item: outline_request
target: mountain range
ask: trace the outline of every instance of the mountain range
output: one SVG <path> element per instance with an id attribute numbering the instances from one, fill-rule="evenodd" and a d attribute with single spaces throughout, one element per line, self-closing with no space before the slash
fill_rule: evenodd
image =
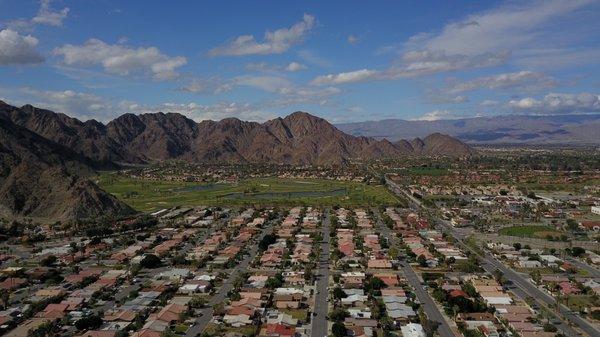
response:
<path id="1" fill-rule="evenodd" d="M 303 165 L 343 165 L 353 159 L 378 159 L 411 155 L 454 156 L 466 156 L 475 153 L 469 146 L 451 136 L 435 133 L 421 139 L 390 141 L 346 134 L 325 120 L 304 112 L 296 112 L 284 118 L 278 118 L 261 123 L 229 118 L 218 121 L 202 121 L 198 123 L 180 114 L 172 113 L 125 114 L 105 124 L 93 120 L 81 121 L 63 114 L 27 105 L 18 108 L 0 101 L 0 161 L 0 213 L 11 215 L 47 218 L 72 219 L 91 217 L 108 212 L 112 214 L 130 214 L 133 210 L 102 190 L 87 178 L 97 169 L 116 168 L 123 164 L 146 164 L 173 159 L 204 163 L 257 163 Z"/>
<path id="2" fill-rule="evenodd" d="M 388 119 L 384 120 L 337 124 L 339 129 L 351 135 L 372 137 L 376 139 L 386 139 L 393 141 L 404 138 L 422 137 L 435 132 L 443 132 L 470 144 L 567 144 L 596 145 L 600 144 L 600 114 L 579 114 L 575 115 L 512 115 L 428 121 L 416 120 Z"/>
<path id="3" fill-rule="evenodd" d="M 120 202 L 113 196 L 105 192 L 87 178 L 93 173 L 93 164 L 90 160 L 66 147 L 49 140 L 10 121 L 0 117 L 0 215 L 25 216 L 44 219 L 81 219 L 99 216 L 107 213 L 116 214 L 130 214 L 134 212 L 130 207 Z"/>

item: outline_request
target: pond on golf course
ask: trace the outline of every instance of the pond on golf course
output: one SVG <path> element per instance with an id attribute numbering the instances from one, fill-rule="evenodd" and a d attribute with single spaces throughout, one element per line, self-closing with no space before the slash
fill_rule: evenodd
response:
<path id="1" fill-rule="evenodd" d="M 290 198 L 315 197 L 331 197 L 344 196 L 347 192 L 346 188 L 337 189 L 328 191 L 306 191 L 284 192 L 265 192 L 253 193 L 235 192 L 226 194 L 220 197 L 227 199 L 242 199 L 246 198 L 265 199 Z"/>

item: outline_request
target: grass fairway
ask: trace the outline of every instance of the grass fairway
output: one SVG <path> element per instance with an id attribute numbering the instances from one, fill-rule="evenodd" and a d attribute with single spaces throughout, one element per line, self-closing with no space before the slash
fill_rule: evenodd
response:
<path id="1" fill-rule="evenodd" d="M 555 236 L 559 236 L 562 234 L 554 228 L 549 226 L 537 225 L 528 225 L 526 226 L 517 226 L 502 228 L 499 232 L 499 234 L 504 235 L 514 236 L 521 237 L 540 238 L 544 238 L 548 235 Z"/>
<path id="2" fill-rule="evenodd" d="M 416 175 L 436 176 L 440 176 L 448 174 L 448 169 L 429 167 L 412 167 L 407 170 L 409 174 Z"/>
<path id="3" fill-rule="evenodd" d="M 263 178 L 250 179 L 231 184 L 206 184 L 164 181 L 147 181 L 130 178 L 107 172 L 100 175 L 97 181 L 102 188 L 139 211 L 152 211 L 175 206 L 224 205 L 322 205 L 338 205 L 342 206 L 365 205 L 397 205 L 400 201 L 388 191 L 383 185 L 368 185 L 363 183 L 326 180 Z"/>
<path id="4" fill-rule="evenodd" d="M 548 183 L 537 183 L 533 182 L 527 183 L 522 183 L 518 184 L 518 187 L 523 188 L 529 190 L 545 192 L 545 193 L 550 192 L 560 193 L 569 192 L 577 192 L 582 190 L 586 186 L 592 186 L 600 184 L 600 179 L 592 178 L 590 179 L 586 179 L 580 182 L 575 183 L 571 182 L 565 183 L 558 182 Z"/>

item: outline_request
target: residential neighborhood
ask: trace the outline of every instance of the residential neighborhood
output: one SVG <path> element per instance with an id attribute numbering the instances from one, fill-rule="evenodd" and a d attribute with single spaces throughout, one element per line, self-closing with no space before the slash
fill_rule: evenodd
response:
<path id="1" fill-rule="evenodd" d="M 392 173 L 384 181 L 400 202 L 396 205 L 342 206 L 338 205 L 254 206 L 177 206 L 155 210 L 144 215 L 113 220 L 100 227 L 67 228 L 59 225 L 31 226 L 6 239 L 1 251 L 0 287 L 2 292 L 0 331 L 5 336 L 81 336 L 326 337 L 435 337 L 510 337 L 593 336 L 600 318 L 600 256 L 591 240 L 597 230 L 587 224 L 596 216 L 585 213 L 589 203 L 597 203 L 597 196 L 552 199 L 504 184 L 448 190 L 421 185 L 406 185 Z M 546 225 L 526 225 L 539 215 Z M 499 222 L 497 216 L 524 222 L 516 227 L 511 221 Z M 496 219 L 491 226 L 480 220 L 493 215 Z"/>

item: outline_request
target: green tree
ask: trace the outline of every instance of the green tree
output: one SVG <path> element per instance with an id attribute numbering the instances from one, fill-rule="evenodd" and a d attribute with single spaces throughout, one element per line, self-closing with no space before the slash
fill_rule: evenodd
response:
<path id="1" fill-rule="evenodd" d="M 261 240 L 258 245 L 259 249 L 262 251 L 266 250 L 268 247 L 270 245 L 276 242 L 277 238 L 277 236 L 273 234 L 266 234 Z"/>
<path id="2" fill-rule="evenodd" d="M 222 302 L 216 303 L 218 304 L 213 305 L 213 311 L 215 316 L 217 316 L 224 315 L 226 311 L 225 310 L 225 304 Z"/>
<path id="3" fill-rule="evenodd" d="M 537 284 L 539 284 L 541 280 L 541 274 L 539 270 L 534 270 L 531 274 L 532 280 Z"/>
<path id="4" fill-rule="evenodd" d="M 550 323 L 545 323 L 543 326 L 543 330 L 546 332 L 557 332 L 557 327 Z"/>
<path id="5" fill-rule="evenodd" d="M 372 277 L 366 282 L 365 287 L 365 291 L 370 292 L 377 291 L 382 289 L 386 286 L 384 281 L 377 277 Z"/>
<path id="6" fill-rule="evenodd" d="M 338 299 L 346 298 L 347 296 L 345 292 L 338 286 L 336 286 L 333 290 L 333 296 L 334 298 L 340 300 Z"/>
<path id="7" fill-rule="evenodd" d="M 96 315 L 92 315 L 90 316 L 84 317 L 80 319 L 75 322 L 75 327 L 79 330 L 84 330 L 95 329 L 99 328 L 102 324 L 103 320 L 100 316 Z"/>
<path id="8" fill-rule="evenodd" d="M 470 256 L 466 261 L 462 261 L 458 262 L 455 264 L 455 268 L 459 271 L 466 273 L 474 273 L 482 270 L 476 257 L 474 256 Z"/>
<path id="9" fill-rule="evenodd" d="M 445 291 L 444 290 L 440 288 L 436 288 L 433 292 L 433 297 L 440 303 L 444 304 L 446 301 L 447 296 Z"/>
<path id="10" fill-rule="evenodd" d="M 274 277 L 269 277 L 265 283 L 265 287 L 271 289 L 273 289 L 278 288 L 282 286 L 284 282 L 284 278 L 283 278 L 282 274 L 279 274 Z"/>
<path id="11" fill-rule="evenodd" d="M 3 309 L 6 309 L 8 307 L 9 303 L 10 293 L 5 289 L 0 289 L 0 299 L 2 303 L 3 307 Z"/>
<path id="12" fill-rule="evenodd" d="M 342 337 L 346 336 L 346 328 L 344 324 L 339 322 L 335 322 L 332 326 L 332 333 L 334 337 Z"/>
<path id="13" fill-rule="evenodd" d="M 58 260 L 58 258 L 54 255 L 49 255 L 45 257 L 40 261 L 40 264 L 43 266 L 49 267 L 54 265 Z"/>
<path id="14" fill-rule="evenodd" d="M 422 254 L 417 257 L 417 261 L 421 267 L 427 267 L 427 261 L 426 257 Z"/>
<path id="15" fill-rule="evenodd" d="M 423 329 L 427 337 L 433 337 L 440 323 L 426 318 L 421 320 L 421 323 L 423 327 Z"/>
<path id="16" fill-rule="evenodd" d="M 381 317 L 380 322 L 381 326 L 384 331 L 389 331 L 393 329 L 394 327 L 394 322 L 390 317 L 386 316 L 382 318 Z"/>
<path id="17" fill-rule="evenodd" d="M 391 247 L 388 252 L 389 255 L 391 259 L 396 260 L 398 257 L 399 253 L 397 248 L 393 247 Z"/>
<path id="18" fill-rule="evenodd" d="M 584 248 L 580 247 L 572 247 L 571 250 L 571 255 L 575 257 L 579 257 L 583 255 L 586 252 Z"/>
<path id="19" fill-rule="evenodd" d="M 503 272 L 499 269 L 495 269 L 493 273 L 494 279 L 500 284 L 502 284 L 502 280 L 504 276 Z"/>
<path id="20" fill-rule="evenodd" d="M 575 231 L 579 229 L 579 225 L 576 220 L 570 218 L 566 220 L 567 229 L 571 231 Z"/>
<path id="21" fill-rule="evenodd" d="M 340 322 L 344 321 L 345 318 L 350 317 L 350 315 L 348 311 L 344 309 L 340 308 L 335 308 L 329 315 L 329 316 L 332 320 L 336 322 Z"/>
<path id="22" fill-rule="evenodd" d="M 465 293 L 471 297 L 475 297 L 479 294 L 478 293 L 474 286 L 470 283 L 464 283 L 461 288 Z"/>
<path id="23" fill-rule="evenodd" d="M 160 267 L 162 263 L 161 259 L 157 256 L 153 254 L 148 254 L 144 256 L 144 257 L 140 262 L 140 266 L 144 268 L 147 268 L 152 269 Z"/>

